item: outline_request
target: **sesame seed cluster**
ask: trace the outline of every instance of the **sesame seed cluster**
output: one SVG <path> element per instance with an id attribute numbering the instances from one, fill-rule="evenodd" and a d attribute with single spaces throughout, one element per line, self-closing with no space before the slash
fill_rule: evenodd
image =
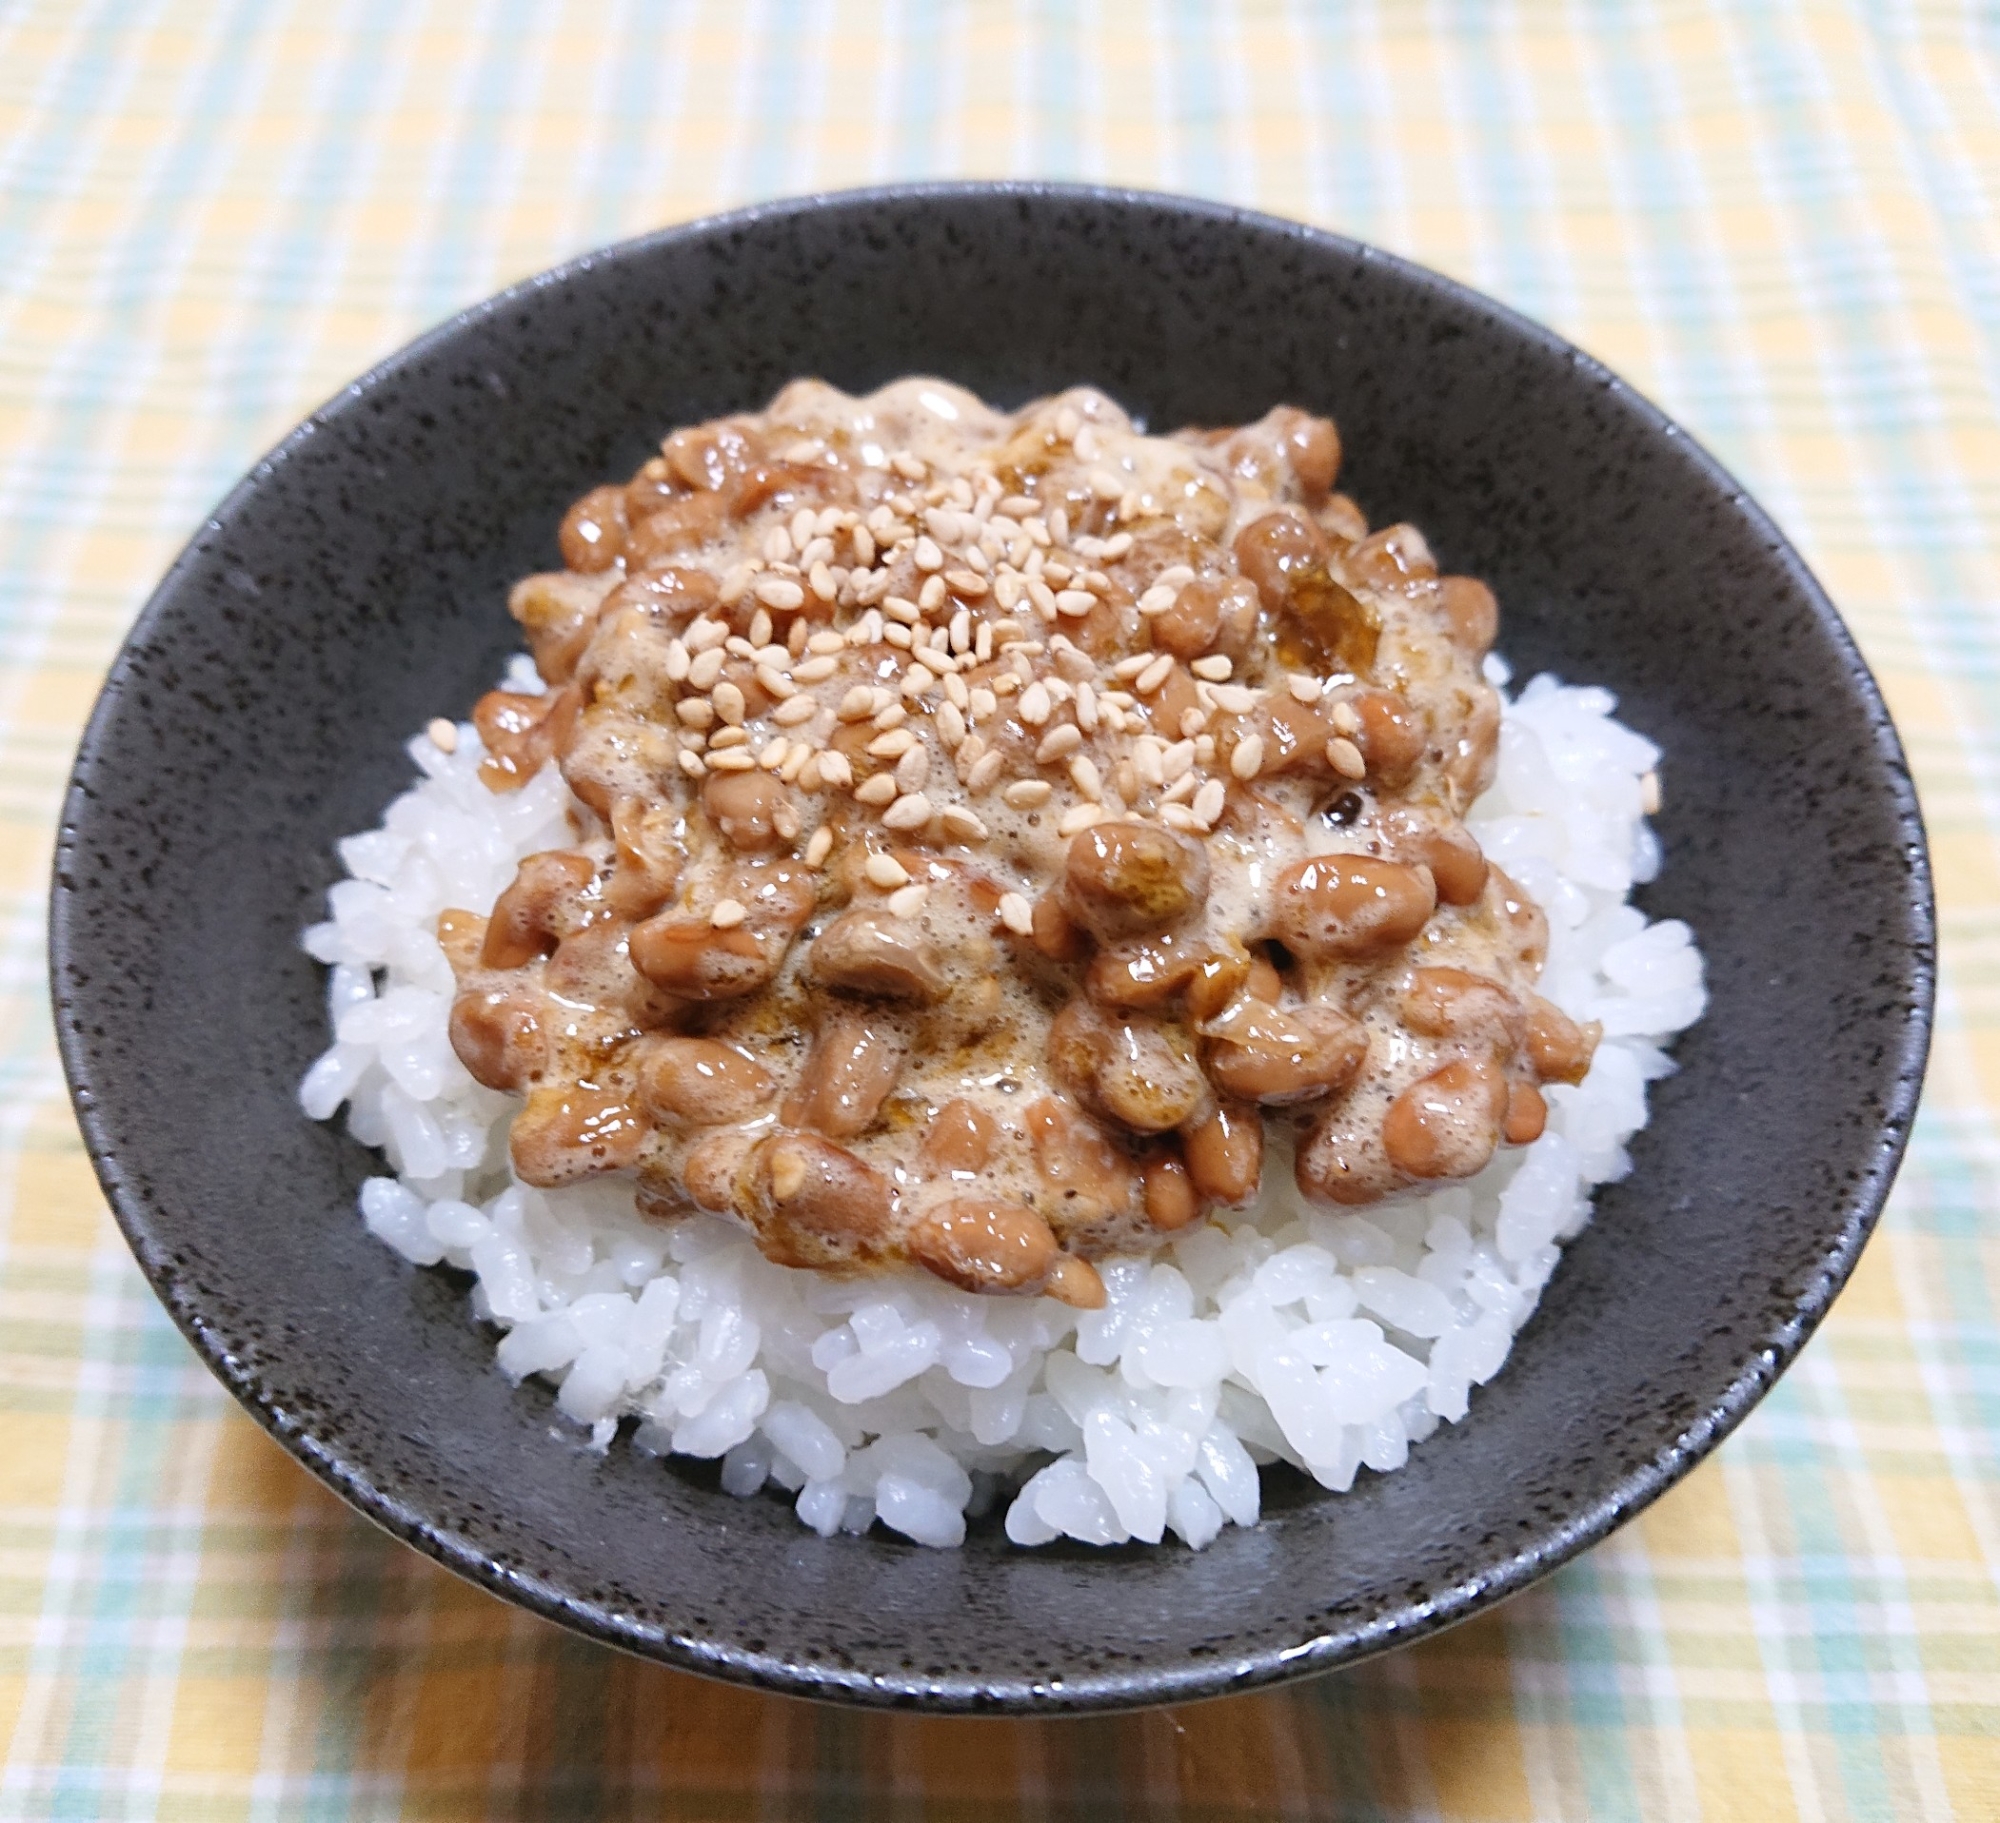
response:
<path id="1" fill-rule="evenodd" d="M 1149 1244 L 1253 1190 L 1267 1117 L 1301 1127 L 1300 1187 L 1326 1200 L 1362 1202 L 1526 1133 L 1539 1103 L 1529 1051 L 1540 914 L 1481 855 L 1459 819 L 1490 774 L 1499 707 L 1478 666 L 1495 628 L 1492 595 L 1471 579 L 1442 577 L 1415 527 L 1377 530 L 1333 487 L 1340 451 L 1332 424 L 1285 407 L 1234 431 L 1147 436 L 1101 393 L 1081 388 L 1006 415 L 937 380 L 907 380 L 859 400 L 812 381 L 788 387 L 765 413 L 677 431 L 627 484 L 589 492 L 563 521 L 564 570 L 526 579 L 512 594 L 549 692 L 494 692 L 476 711 L 489 785 L 510 790 L 554 760 L 578 800 L 575 849 L 530 860 L 491 914 L 449 913 L 440 934 L 461 980 L 453 1043 L 479 1080 L 527 1096 L 513 1136 L 516 1171 L 536 1183 L 633 1168 L 646 1207 L 734 1214 L 783 1262 L 858 1271 L 911 1259 L 969 1288 L 1101 1297 L 1090 1258 Z M 1456 1068 L 1429 1127 L 1397 1153 L 1397 1097 Z"/>

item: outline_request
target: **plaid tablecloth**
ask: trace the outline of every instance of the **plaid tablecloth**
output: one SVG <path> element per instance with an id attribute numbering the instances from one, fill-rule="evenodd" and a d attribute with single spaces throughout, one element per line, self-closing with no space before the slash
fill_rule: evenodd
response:
<path id="1" fill-rule="evenodd" d="M 0 0 L 0 1494 L 0 1817 L 586 1817 L 1551 1819 L 2000 1817 L 2000 1239 L 2000 663 L 2000 14 L 1972 9 L 1783 0 L 976 3 L 590 0 Z M 63 775 L 99 676 L 156 574 L 227 482 L 310 406 L 418 329 L 500 285 L 591 244 L 756 197 L 908 175 L 1074 175 L 1227 197 L 1338 227 L 1457 274 L 1548 321 L 1631 377 L 1717 449 L 1797 538 L 1855 627 L 1909 741 L 1931 824 L 1947 949 L 1938 1043 L 1917 1138 L 1883 1227 L 1817 1342 L 1738 1436 L 1639 1523 L 1501 1611 L 1428 1644 L 1289 1691 L 1122 1719 L 1002 1724 L 860 1716 L 703 1683 L 588 1647 L 460 1585 L 342 1509 L 226 1400 L 154 1304 L 103 1209 L 57 1080 L 42 979 L 43 886 Z"/>

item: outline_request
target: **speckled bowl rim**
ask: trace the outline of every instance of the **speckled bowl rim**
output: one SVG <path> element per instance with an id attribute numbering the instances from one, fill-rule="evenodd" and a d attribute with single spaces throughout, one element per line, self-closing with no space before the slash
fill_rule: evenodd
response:
<path id="1" fill-rule="evenodd" d="M 1411 291 L 1480 311 L 1505 333 L 1559 357 L 1663 439 L 1672 440 L 1777 557 L 1867 709 L 1866 750 L 1895 807 L 1897 829 L 1909 856 L 1909 965 L 1911 1005 L 1871 1161 L 1840 1213 L 1839 1236 L 1815 1282 L 1710 1408 L 1598 1498 L 1479 1572 L 1421 1597 L 1387 1598 L 1364 1623 L 1284 1647 L 1063 1679 L 1055 1690 L 1007 1677 L 987 1685 L 956 1678 L 943 1690 L 919 1675 L 860 1675 L 744 1648 L 727 1640 L 660 1635 L 544 1579 L 506 1568 L 423 1512 L 375 1487 L 366 1466 L 327 1446 L 263 1389 L 179 1284 L 151 1210 L 111 1152 L 92 1082 L 90 1047 L 75 1023 L 57 1019 L 58 1048 L 83 1137 L 116 1220 L 158 1297 L 211 1371 L 279 1444 L 357 1511 L 453 1573 L 535 1614 L 604 1644 L 683 1669 L 788 1695 L 943 1713 L 1042 1714 L 1126 1709 L 1229 1695 L 1343 1666 L 1439 1632 L 1510 1598 L 1600 1540 L 1659 1498 L 1736 1428 L 1795 1358 L 1848 1278 L 1877 1220 L 1906 1148 L 1928 1054 L 1936 988 L 1934 892 L 1922 818 L 1903 749 L 1878 686 L 1837 610 L 1771 517 L 1700 443 L 1606 366 L 1535 321 L 1439 272 L 1339 234 L 1254 210 L 1152 190 L 1032 181 L 896 183 L 809 194 L 710 216 L 589 251 L 508 287 L 418 336 L 347 385 L 278 442 L 229 490 L 169 569 L 130 629 L 88 720 L 66 794 L 48 918 L 52 983 L 70 974 L 79 945 L 71 919 L 83 909 L 62 876 L 66 846 L 91 811 L 85 782 L 131 678 L 131 654 L 165 616 L 203 541 L 220 532 L 271 473 L 312 437 L 466 329 L 604 262 L 706 241 L 828 208 L 993 198 L 1092 203 L 1308 241 L 1386 272 Z"/>

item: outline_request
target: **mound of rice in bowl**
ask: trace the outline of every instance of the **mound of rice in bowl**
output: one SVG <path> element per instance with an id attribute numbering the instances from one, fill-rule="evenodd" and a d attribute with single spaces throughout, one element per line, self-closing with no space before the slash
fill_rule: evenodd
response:
<path id="1" fill-rule="evenodd" d="M 762 415 L 678 434 L 625 490 L 596 489 L 564 522 L 565 572 L 515 591 L 533 646 L 470 722 L 436 722 L 408 748 L 423 777 L 340 852 L 347 871 L 304 943 L 328 967 L 333 1043 L 300 1085 L 302 1105 L 388 1157 L 359 1199 L 369 1229 L 415 1264 L 463 1269 L 511 1377 L 541 1376 L 593 1442 L 717 1459 L 730 1493 L 781 1488 L 822 1535 L 872 1526 L 944 1547 L 995 1506 L 1015 1543 L 1210 1540 L 1259 1516 L 1259 1466 L 1284 1460 L 1335 1492 L 1395 1467 L 1499 1370 L 1599 1184 L 1621 1176 L 1669 1039 L 1703 1011 L 1702 963 L 1684 924 L 1651 923 L 1627 900 L 1656 870 L 1657 749 L 1615 720 L 1609 693 L 1538 677 L 1509 702 L 1484 590 L 1439 578 L 1413 527 L 1373 533 L 1338 493 L 1332 426 L 1284 412 L 1239 431 L 1152 438 L 1085 389 L 1004 418 L 938 382 L 904 382 L 866 400 L 795 386 Z"/>

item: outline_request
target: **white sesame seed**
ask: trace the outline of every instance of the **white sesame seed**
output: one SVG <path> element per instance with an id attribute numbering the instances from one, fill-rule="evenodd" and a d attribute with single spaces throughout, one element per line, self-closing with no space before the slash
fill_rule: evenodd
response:
<path id="1" fill-rule="evenodd" d="M 883 733 L 869 743 L 866 750 L 871 756 L 893 760 L 898 758 L 915 744 L 916 736 L 908 730 L 899 727 Z"/>
<path id="2" fill-rule="evenodd" d="M 1088 424 L 1077 429 L 1073 438 L 1074 451 L 1078 459 L 1086 462 L 1096 460 L 1100 450 L 1099 440 L 1094 430 Z"/>
<path id="3" fill-rule="evenodd" d="M 1095 677 L 1098 669 L 1096 661 L 1077 647 L 1064 634 L 1056 633 L 1050 639 L 1050 651 L 1055 663 L 1069 681 L 1076 682 Z"/>
<path id="4" fill-rule="evenodd" d="M 913 746 L 901 756 L 896 765 L 896 776 L 899 786 L 906 792 L 918 792 L 928 780 L 931 764 L 929 749 L 920 744 Z"/>
<path id="5" fill-rule="evenodd" d="M 1133 687 L 1137 694 L 1143 697 L 1153 693 L 1163 686 L 1173 669 L 1174 661 L 1170 654 L 1162 653 L 1155 657 L 1133 677 Z"/>
<path id="6" fill-rule="evenodd" d="M 801 684 L 815 684 L 832 677 L 838 669 L 838 660 L 831 655 L 823 653 L 809 658 L 794 666 L 792 674 L 794 680 Z"/>
<path id="7" fill-rule="evenodd" d="M 664 672 L 669 681 L 680 683 L 688 679 L 691 663 L 691 655 L 684 640 L 675 637 L 669 644 L 664 662 Z"/>
<path id="8" fill-rule="evenodd" d="M 1214 683 L 1224 683 L 1233 673 L 1233 661 L 1225 655 L 1213 654 L 1193 660 L 1189 668 L 1196 676 Z"/>
<path id="9" fill-rule="evenodd" d="M 928 536 L 918 538 L 913 555 L 913 563 L 918 571 L 926 573 L 936 572 L 942 567 L 943 555 L 937 543 Z"/>
<path id="10" fill-rule="evenodd" d="M 1053 787 L 1045 780 L 1018 780 L 1007 786 L 1003 794 L 1004 801 L 1013 808 L 1022 809 L 1034 808 L 1046 803 L 1052 793 Z M 998 754 L 987 757 L 999 758 Z"/>
<path id="11" fill-rule="evenodd" d="M 899 452 L 890 458 L 890 467 L 901 477 L 907 481 L 916 482 L 922 480 L 927 472 L 923 462 L 906 452 Z"/>
<path id="12" fill-rule="evenodd" d="M 947 699 L 962 711 L 970 707 L 971 693 L 961 676 L 951 674 L 944 677 L 944 689 Z"/>
<path id="13" fill-rule="evenodd" d="M 911 877 L 905 868 L 891 853 L 877 851 L 869 854 L 864 863 L 864 874 L 871 883 L 886 892 L 908 884 Z"/>
<path id="14" fill-rule="evenodd" d="M 1162 586 L 1178 590 L 1195 580 L 1195 573 L 1192 568 L 1184 564 L 1177 564 L 1162 570 L 1155 579 L 1156 586 Z"/>
<path id="15" fill-rule="evenodd" d="M 915 663 L 910 666 L 904 675 L 901 684 L 902 693 L 909 698 L 920 698 L 936 684 L 936 676 L 922 663 Z"/>
<path id="16" fill-rule="evenodd" d="M 1086 681 L 1079 684 L 1076 695 L 1075 710 L 1079 726 L 1087 732 L 1094 732 L 1098 721 L 1098 702 L 1091 684 Z"/>
<path id="17" fill-rule="evenodd" d="M 1657 770 L 1649 770 L 1639 780 L 1642 813 L 1649 816 L 1658 814 L 1662 805 L 1661 781 Z"/>
<path id="18" fill-rule="evenodd" d="M 872 567 L 876 554 L 875 540 L 867 526 L 859 523 L 850 530 L 850 539 L 857 562 L 863 569 Z"/>
<path id="19" fill-rule="evenodd" d="M 1009 930 L 1020 936 L 1031 936 L 1033 928 L 1033 909 L 1028 899 L 1017 890 L 1002 894 L 998 908 L 999 921 Z"/>
<path id="20" fill-rule="evenodd" d="M 947 701 L 934 710 L 933 721 L 941 740 L 948 750 L 956 750 L 966 737 L 967 730 L 963 713 L 954 703 Z"/>
<path id="21" fill-rule="evenodd" d="M 908 710 L 884 688 L 877 686 L 871 690 L 871 705 L 876 711 L 872 724 L 878 731 L 884 731 L 901 726 L 908 718 Z"/>
<path id="22" fill-rule="evenodd" d="M 860 802 L 873 807 L 882 807 L 893 801 L 897 795 L 897 788 L 893 775 L 887 771 L 874 775 L 855 788 L 854 797 Z"/>
<path id="23" fill-rule="evenodd" d="M 727 679 L 716 683 L 711 693 L 711 700 L 714 704 L 717 715 L 726 723 L 733 725 L 740 724 L 745 714 L 746 700 L 740 687 Z"/>
<path id="24" fill-rule="evenodd" d="M 806 643 L 806 650 L 817 657 L 840 653 L 846 646 L 845 635 L 829 630 L 823 630 L 811 634 Z"/>
<path id="25" fill-rule="evenodd" d="M 1101 555 L 1103 560 L 1115 562 L 1121 559 L 1131 551 L 1134 542 L 1132 533 L 1121 531 L 1105 541 Z"/>
<path id="26" fill-rule="evenodd" d="M 851 687 L 843 696 L 836 710 L 837 719 L 845 723 L 856 722 L 867 719 L 874 713 L 873 689 L 865 684 Z"/>
<path id="27" fill-rule="evenodd" d="M 805 766 L 813 757 L 813 749 L 805 741 L 792 741 L 784 761 L 778 772 L 779 778 L 789 784 L 797 781 L 803 774 Z M 795 836 L 797 832 L 797 811 L 787 803 L 774 814 L 774 827 L 778 827 L 782 835 Z M 788 833 L 784 826 L 788 820 L 792 826 Z"/>
<path id="28" fill-rule="evenodd" d="M 702 691 L 711 690 L 720 675 L 727 656 L 719 646 L 709 648 L 696 655 L 691 662 L 687 680 L 692 688 Z"/>
<path id="29" fill-rule="evenodd" d="M 714 753 L 709 757 L 708 763 L 712 770 L 723 771 L 748 771 L 756 768 L 756 759 L 745 748 L 734 748 L 724 752 Z"/>
<path id="30" fill-rule="evenodd" d="M 754 614 L 747 630 L 750 644 L 753 648 L 764 645 L 771 639 L 773 623 L 767 608 L 759 607 Z"/>
<path id="31" fill-rule="evenodd" d="M 779 702 L 797 695 L 796 686 L 772 665 L 765 663 L 757 666 L 755 672 L 756 680 L 764 692 Z"/>
<path id="32" fill-rule="evenodd" d="M 781 769 L 789 755 L 790 743 L 783 735 L 772 737 L 757 754 L 757 764 L 762 769 L 775 772 Z"/>
<path id="33" fill-rule="evenodd" d="M 1239 742 L 1231 755 L 1230 770 L 1237 779 L 1247 781 L 1257 776 L 1261 769 L 1265 754 L 1265 743 L 1262 736 L 1252 733 Z"/>
<path id="34" fill-rule="evenodd" d="M 836 787 L 844 787 L 852 782 L 852 769 L 850 760 L 845 753 L 837 751 L 827 751 L 817 755 L 820 774 L 825 782 Z"/>
<path id="35" fill-rule="evenodd" d="M 1078 754 L 1070 762 L 1070 774 L 1075 787 L 1084 797 L 1093 801 L 1101 801 L 1103 790 L 1102 776 L 1096 764 L 1086 755 Z"/>
<path id="36" fill-rule="evenodd" d="M 833 834 L 831 827 L 823 825 L 815 830 L 804 851 L 804 859 L 807 866 L 816 868 L 823 864 L 832 846 Z"/>
<path id="37" fill-rule="evenodd" d="M 838 593 L 838 586 L 827 562 L 823 559 L 812 564 L 808 576 L 808 586 L 815 598 L 824 603 L 834 602 Z"/>
<path id="38" fill-rule="evenodd" d="M 899 830 L 914 830 L 926 824 L 932 815 L 932 806 L 927 796 L 921 790 L 898 797 L 883 814 L 884 827 Z"/>
<path id="39" fill-rule="evenodd" d="M 1037 727 L 1047 722 L 1053 709 L 1050 694 L 1044 682 L 1037 681 L 1030 684 L 1021 694 L 1015 711 L 1021 721 L 1028 726 Z"/>
<path id="40" fill-rule="evenodd" d="M 947 592 L 943 577 L 938 575 L 929 576 L 920 589 L 918 599 L 920 607 L 927 612 L 936 609 L 944 602 Z"/>
<path id="41" fill-rule="evenodd" d="M 797 783 L 808 792 L 817 792 L 825 782 L 823 763 L 826 756 L 808 749 L 802 757 L 800 769 L 797 775 Z"/>
<path id="42" fill-rule="evenodd" d="M 1248 713 L 1255 705 L 1258 693 L 1242 686 L 1219 683 L 1212 683 L 1208 687 L 1215 706 L 1225 713 L 1236 714 Z"/>
<path id="43" fill-rule="evenodd" d="M 459 733 L 457 725 L 446 717 L 435 717 L 427 724 L 426 733 L 434 746 L 442 753 L 449 754 L 456 752 L 459 741 Z"/>
<path id="44" fill-rule="evenodd" d="M 1337 733 L 1350 737 L 1360 732 L 1362 727 L 1361 717 L 1350 702 L 1342 701 L 1335 704 L 1330 713 L 1330 720 Z"/>
<path id="45" fill-rule="evenodd" d="M 1310 704 L 1318 701 L 1322 687 L 1317 678 L 1301 674 L 1290 674 L 1287 679 L 1288 688 L 1292 696 L 1301 703 Z"/>
<path id="46" fill-rule="evenodd" d="M 684 749 L 679 754 L 679 764 L 683 772 L 690 778 L 701 778 L 707 770 L 705 761 L 700 754 Z"/>
<path id="47" fill-rule="evenodd" d="M 704 730 L 711 726 L 715 718 L 714 706 L 705 698 L 690 698 L 681 701 L 675 705 L 675 717 L 685 726 L 699 730 Z"/>
<path id="48" fill-rule="evenodd" d="M 723 644 L 729 635 L 727 624 L 702 615 L 689 624 L 684 635 L 690 651 L 698 653 Z"/>
<path id="49" fill-rule="evenodd" d="M 974 843 L 985 840 L 989 832 L 986 825 L 975 813 L 961 806 L 951 806 L 940 812 L 940 822 L 946 833 L 961 842 Z"/>
<path id="50" fill-rule="evenodd" d="M 1163 613 L 1173 607 L 1178 598 L 1178 592 L 1172 589 L 1157 585 L 1147 589 L 1139 598 L 1137 606 L 1142 615 L 1150 617 Z"/>
<path id="51" fill-rule="evenodd" d="M 1159 819 L 1170 827 L 1190 833 L 1206 833 L 1206 828 L 1184 804 L 1173 802 L 1166 802 L 1159 808 Z"/>
<path id="52" fill-rule="evenodd" d="M 1210 778 L 1198 789 L 1191 807 L 1196 815 L 1203 823 L 1212 826 L 1222 813 L 1226 799 L 1225 787 L 1220 779 Z"/>
<path id="53" fill-rule="evenodd" d="M 793 556 L 793 546 L 788 532 L 782 527 L 774 527 L 767 534 L 762 547 L 763 557 L 770 562 L 788 561 Z"/>
<path id="54" fill-rule="evenodd" d="M 1065 837 L 1074 835 L 1102 820 L 1107 813 L 1097 803 L 1085 802 L 1072 807 L 1063 815 L 1058 824 L 1058 834 Z"/>
<path id="55" fill-rule="evenodd" d="M 962 599 L 975 600 L 983 597 L 989 592 L 989 585 L 984 577 L 973 571 L 965 569 L 958 569 L 947 573 L 944 579 L 952 593 Z"/>
<path id="56" fill-rule="evenodd" d="M 930 889 L 927 885 L 919 883 L 906 886 L 891 894 L 888 900 L 888 907 L 892 915 L 900 919 L 914 918 L 922 910 Z"/>
<path id="57" fill-rule="evenodd" d="M 1004 765 L 1004 756 L 997 751 L 984 754 L 972 766 L 966 777 L 967 789 L 975 795 L 983 794 L 997 779 Z"/>
<path id="58" fill-rule="evenodd" d="M 710 750 L 719 751 L 732 747 L 746 745 L 750 738 L 748 731 L 740 725 L 730 725 L 718 730 L 709 742 Z"/>
<path id="59" fill-rule="evenodd" d="M 782 727 L 797 727 L 811 720 L 817 712 L 818 705 L 810 696 L 795 694 L 775 708 L 772 716 L 773 722 Z"/>
<path id="60" fill-rule="evenodd" d="M 1161 746 L 1155 737 L 1143 733 L 1133 743 L 1131 757 L 1140 780 L 1156 788 L 1164 784 Z"/>
<path id="61" fill-rule="evenodd" d="M 747 593 L 759 566 L 754 562 L 736 565 L 725 577 L 718 592 L 718 602 L 724 606 L 732 606 Z"/>
<path id="62" fill-rule="evenodd" d="M 1083 744 L 1082 732 L 1072 723 L 1063 723 L 1051 729 L 1038 745 L 1035 756 L 1038 764 L 1047 764 L 1076 752 Z"/>
<path id="63" fill-rule="evenodd" d="M 949 645 L 953 653 L 963 655 L 971 650 L 971 617 L 969 609 L 961 608 L 953 615 L 949 628 Z"/>
<path id="64" fill-rule="evenodd" d="M 1056 594 L 1055 601 L 1058 612 L 1064 616 L 1080 618 L 1089 614 L 1096 604 L 1096 597 L 1087 591 L 1079 590 L 1064 590 Z"/>
<path id="65" fill-rule="evenodd" d="M 921 617 L 921 612 L 916 603 L 904 597 L 891 595 L 882 604 L 883 613 L 891 620 L 912 627 Z"/>
<path id="66" fill-rule="evenodd" d="M 1327 742 L 1326 753 L 1328 762 L 1339 776 L 1356 780 L 1366 777 L 1366 761 L 1355 743 L 1341 736 L 1335 736 Z"/>
<path id="67" fill-rule="evenodd" d="M 737 899 L 725 898 L 716 902 L 711 912 L 711 924 L 718 929 L 730 929 L 744 922 L 747 910 Z"/>

